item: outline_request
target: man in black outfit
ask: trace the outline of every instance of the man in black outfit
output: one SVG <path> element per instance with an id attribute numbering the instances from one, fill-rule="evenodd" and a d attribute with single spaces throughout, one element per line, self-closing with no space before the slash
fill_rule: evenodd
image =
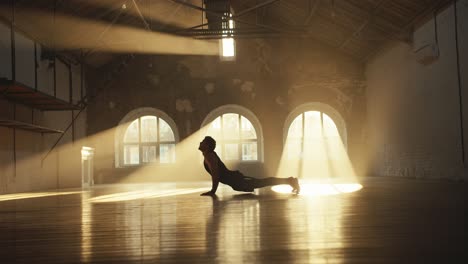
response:
<path id="1" fill-rule="evenodd" d="M 300 187 L 297 178 L 290 177 L 288 178 L 280 178 L 272 177 L 261 179 L 246 176 L 241 173 L 242 172 L 229 170 L 221 160 L 214 150 L 216 146 L 216 142 L 212 137 L 208 136 L 200 143 L 199 150 L 203 153 L 204 159 L 204 166 L 207 171 L 212 177 L 212 189 L 208 192 L 204 193 L 200 195 L 215 195 L 217 189 L 220 182 L 230 186 L 236 191 L 251 192 L 258 188 L 283 184 L 288 184 L 293 188 L 292 192 L 296 194 L 300 193 Z"/>

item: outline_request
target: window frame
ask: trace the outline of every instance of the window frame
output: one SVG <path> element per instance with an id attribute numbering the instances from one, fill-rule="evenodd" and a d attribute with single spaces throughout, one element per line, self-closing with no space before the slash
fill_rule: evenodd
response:
<path id="1" fill-rule="evenodd" d="M 225 114 L 237 114 L 239 123 L 239 140 L 235 140 L 231 139 L 225 140 L 224 137 L 220 140 L 221 139 L 215 139 L 223 144 L 217 144 L 216 148 L 224 158 L 224 145 L 227 143 L 237 143 L 238 145 L 239 160 L 225 160 L 228 162 L 237 162 L 245 164 L 252 163 L 263 163 L 264 161 L 263 148 L 264 150 L 263 137 L 263 133 L 260 121 L 258 119 L 255 114 L 243 106 L 232 104 L 221 106 L 211 111 L 205 118 L 202 123 L 201 128 L 203 131 L 203 135 L 207 135 L 208 129 L 208 125 L 217 118 L 220 117 L 221 127 L 221 131 L 223 134 L 223 125 L 222 116 Z M 242 143 L 246 143 L 249 142 L 257 142 L 257 160 L 242 160 Z M 256 139 L 242 139 L 242 117 L 246 118 L 252 125 L 255 130 L 256 135 Z"/>
<path id="2" fill-rule="evenodd" d="M 167 114 L 155 108 L 146 107 L 142 108 L 136 109 L 128 113 L 119 123 L 115 136 L 115 146 L 114 150 L 115 154 L 115 168 L 124 168 L 144 166 L 150 165 L 155 166 L 165 166 L 175 164 L 177 161 L 177 154 L 173 163 L 161 163 L 159 157 L 161 144 L 174 144 L 174 153 L 176 150 L 176 146 L 179 141 L 179 136 L 176 124 Z M 156 117 L 157 137 L 157 142 L 142 142 L 141 135 L 142 132 L 141 127 L 142 123 L 141 118 L 145 116 L 152 116 Z M 127 145 L 138 145 L 139 151 L 139 164 L 125 164 L 124 155 L 124 147 Z M 125 134 L 129 126 L 138 118 L 138 142 L 132 143 L 125 143 L 124 140 Z M 160 119 L 166 122 L 171 129 L 174 135 L 174 141 L 170 141 L 160 142 Z M 152 162 L 143 162 L 143 151 L 142 153 L 143 146 L 156 146 L 156 161 Z"/>
<path id="3" fill-rule="evenodd" d="M 347 139 L 347 132 L 345 122 L 339 112 L 332 107 L 326 104 L 318 102 L 314 102 L 301 105 L 295 108 L 288 116 L 284 124 L 283 131 L 283 148 L 286 152 L 286 143 L 288 135 L 289 129 L 295 119 L 300 115 L 302 115 L 302 136 L 300 140 L 301 144 L 301 151 L 302 151 L 304 139 L 304 133 L 305 125 L 304 127 L 305 119 L 305 112 L 316 111 L 320 113 L 320 119 L 323 127 L 323 114 L 326 114 L 335 124 L 337 128 L 339 135 L 341 138 L 346 151 L 348 150 Z"/>

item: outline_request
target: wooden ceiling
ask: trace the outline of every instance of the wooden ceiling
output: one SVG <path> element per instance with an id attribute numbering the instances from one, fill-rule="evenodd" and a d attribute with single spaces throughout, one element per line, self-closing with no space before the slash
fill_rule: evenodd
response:
<path id="1" fill-rule="evenodd" d="M 297 35 L 303 37 L 309 37 L 329 45 L 360 60 L 366 60 L 390 40 L 410 41 L 412 26 L 423 19 L 447 6 L 451 1 L 441 0 L 289 0 L 287 1 L 276 1 L 271 4 L 246 15 L 250 16 L 252 21 L 257 21 L 258 24 L 265 25 L 272 30 L 277 30 L 287 35 Z M 243 10 L 258 4 L 260 0 L 245 0 L 239 2 L 238 9 Z"/>
<path id="2" fill-rule="evenodd" d="M 410 41 L 412 28 L 416 23 L 447 6 L 452 1 L 448 0 L 231 0 L 235 27 L 234 38 L 309 38 L 328 45 L 359 60 L 366 60 L 390 40 Z M 205 9 L 202 0 L 12 0 L 0 2 L 0 17 L 9 24 L 13 19 L 17 28 L 41 42 L 50 42 L 52 38 L 44 25 L 42 29 L 29 14 L 36 11 L 45 14 L 52 19 L 57 15 L 64 15 L 85 21 L 98 22 L 105 25 L 98 34 L 94 34 L 97 41 L 107 38 L 111 27 L 118 25 L 146 30 L 150 32 L 156 31 L 202 39 L 221 38 L 221 32 L 208 29 L 205 12 L 216 13 Z M 93 57 L 102 53 L 91 50 L 79 50 L 87 60 L 92 61 Z M 81 31 L 72 29 L 62 30 L 58 34 L 69 34 L 70 39 L 79 37 Z M 14 13 L 11 7 L 14 2 Z M 111 39 L 118 42 L 115 36 Z M 40 34 L 47 31 L 49 34 Z"/>

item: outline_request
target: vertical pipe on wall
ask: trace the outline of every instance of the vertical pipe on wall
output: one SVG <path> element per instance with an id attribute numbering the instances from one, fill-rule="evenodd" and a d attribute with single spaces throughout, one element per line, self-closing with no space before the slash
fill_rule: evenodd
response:
<path id="1" fill-rule="evenodd" d="M 156 158 L 159 163 L 160 163 L 160 150 L 161 146 L 160 139 L 160 129 L 159 131 L 160 125 L 160 118 L 158 117 L 156 117 L 156 125 L 157 137 L 156 154 Z"/>
<path id="2" fill-rule="evenodd" d="M 142 144 L 142 137 L 141 139 L 142 133 L 142 119 L 140 116 L 138 119 L 138 135 L 139 153 L 139 165 L 143 164 L 143 148 L 141 142 Z"/>
<path id="3" fill-rule="evenodd" d="M 34 75 L 35 73 L 34 80 L 34 84 L 35 82 L 34 86 L 36 91 L 38 90 L 38 81 L 37 70 L 38 66 L 37 61 L 37 44 L 35 40 L 34 43 L 34 70 L 35 68 Z"/>
<path id="4" fill-rule="evenodd" d="M 83 89 L 84 85 L 83 74 L 83 70 L 84 66 L 83 65 L 84 61 L 83 50 L 81 50 L 80 53 L 81 60 L 80 67 L 80 100 L 77 102 L 81 103 L 79 102 L 84 103 L 82 102 L 83 98 Z"/>
<path id="5" fill-rule="evenodd" d="M 12 80 L 15 81 L 16 81 L 16 71 L 15 64 L 16 66 L 15 45 L 15 36 L 14 32 L 15 18 L 15 0 L 13 0 L 11 1 L 12 7 L 12 11 L 11 28 L 10 33 L 11 31 L 11 54 L 12 54 L 11 58 L 12 74 Z"/>
<path id="6" fill-rule="evenodd" d="M 53 20 L 53 28 L 54 28 L 52 33 L 53 37 L 52 35 L 53 56 L 54 62 L 53 66 L 54 66 L 53 70 L 54 78 L 54 97 L 57 97 L 56 88 L 56 82 L 57 73 L 56 75 L 57 70 L 56 67 L 57 63 L 56 54 L 55 35 L 55 28 L 56 16 L 57 2 L 56 0 L 54 1 Z"/>
<path id="7" fill-rule="evenodd" d="M 34 87 L 36 92 L 38 89 L 38 84 L 37 67 L 37 44 L 35 40 L 34 43 Z M 31 107 L 32 117 L 31 123 L 34 124 L 34 109 L 35 108 Z"/>
<path id="8" fill-rule="evenodd" d="M 17 129 L 13 128 L 13 156 L 14 168 L 13 175 L 15 179 L 17 175 L 17 161 L 16 144 L 16 130 Z M 16 120 L 16 103 L 14 103 L 13 106 L 13 119 Z"/>
<path id="9" fill-rule="evenodd" d="M 72 143 L 76 142 L 75 141 L 75 129 L 74 114 L 74 110 L 71 110 L 72 126 Z"/>
<path id="10" fill-rule="evenodd" d="M 72 77 L 73 77 L 71 64 L 68 64 L 69 76 L 69 101 L 73 106 L 73 90 L 72 85 L 73 87 L 73 81 Z M 72 135 L 72 142 L 76 141 L 75 140 L 75 127 L 74 116 L 74 112 L 75 111 L 71 110 L 72 129 L 71 131 Z"/>
<path id="11" fill-rule="evenodd" d="M 56 91 L 57 89 L 56 90 L 57 86 L 56 88 L 57 84 L 56 86 L 57 81 L 56 78 L 57 76 L 56 71 L 57 73 L 56 66 L 57 62 L 55 52 L 55 48 L 53 54 L 54 63 L 53 65 L 54 69 L 53 67 L 54 83 L 53 81 L 54 89 L 54 97 L 57 97 Z"/>
<path id="12" fill-rule="evenodd" d="M 455 39 L 456 60 L 457 72 L 458 89 L 459 99 L 459 109 L 461 140 L 461 144 L 462 162 L 464 169 L 466 166 L 465 158 L 464 131 L 464 127 L 463 122 L 464 118 L 463 111 L 463 97 L 462 90 L 461 73 L 460 64 L 459 53 L 458 32 L 458 28 L 457 5 L 457 0 L 454 0 L 454 5 Z"/>
<path id="13" fill-rule="evenodd" d="M 12 61 L 12 78 L 13 82 L 16 81 L 16 70 L 15 41 L 15 35 L 14 31 L 15 19 L 15 0 L 10 1 L 12 5 L 11 34 L 11 49 L 12 57 L 11 55 Z M 13 128 L 13 159 L 14 165 L 13 172 L 13 176 L 15 179 L 17 174 L 16 145 L 16 130 L 17 129 Z M 16 120 L 16 103 L 13 103 L 13 119 Z"/>
<path id="14" fill-rule="evenodd" d="M 72 104 L 73 104 L 73 96 L 72 91 L 73 93 L 72 84 L 72 71 L 71 64 L 69 64 L 67 63 L 69 75 L 69 103 Z"/>
<path id="15" fill-rule="evenodd" d="M 56 45 L 56 18 L 57 4 L 57 0 L 54 0 L 53 19 L 53 30 L 52 35 L 53 49 L 54 69 L 53 67 L 54 75 L 54 97 L 57 97 L 57 66 Z M 60 163 L 60 157 L 58 149 L 56 152 L 56 188 L 60 188 L 60 171 L 59 167 Z M 66 132 L 65 130 L 61 135 L 60 138 L 64 136 Z M 70 125 L 72 125 L 74 120 L 73 119 Z"/>
<path id="16" fill-rule="evenodd" d="M 438 10 L 436 10 L 433 15 L 434 19 L 434 32 L 435 44 L 437 45 L 437 49 L 439 47 L 438 36 L 437 16 L 437 14 Z"/>
<path id="17" fill-rule="evenodd" d="M 54 152 L 57 154 L 55 156 L 56 160 L 56 167 L 55 165 L 56 173 L 56 188 L 59 189 L 60 187 L 60 180 L 59 176 L 60 168 L 59 170 L 60 158 L 59 153 L 58 151 Z"/>

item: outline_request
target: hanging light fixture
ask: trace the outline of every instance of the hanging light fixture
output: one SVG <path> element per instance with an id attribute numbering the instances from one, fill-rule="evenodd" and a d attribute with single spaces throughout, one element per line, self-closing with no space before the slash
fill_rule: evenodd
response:
<path id="1" fill-rule="evenodd" d="M 223 29 L 223 33 L 220 45 L 221 49 L 220 54 L 221 54 L 221 58 L 225 60 L 234 60 L 235 56 L 235 42 L 233 36 L 234 22 L 232 19 L 228 19 L 226 24 L 227 28 Z M 232 17 L 232 14 L 229 14 L 229 17 Z"/>
<path id="2" fill-rule="evenodd" d="M 232 14 L 231 9 L 230 0 L 204 0 L 205 9 L 211 12 L 205 12 L 206 19 L 208 20 L 208 29 L 213 30 L 219 30 L 221 34 L 221 38 L 219 41 L 220 52 L 219 50 L 221 60 L 235 60 L 235 41 L 233 37 L 234 29 L 234 22 L 232 18 Z"/>

